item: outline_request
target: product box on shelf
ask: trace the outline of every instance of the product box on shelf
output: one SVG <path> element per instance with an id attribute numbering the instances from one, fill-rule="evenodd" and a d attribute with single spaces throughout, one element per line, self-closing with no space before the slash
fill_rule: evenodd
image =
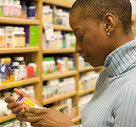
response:
<path id="1" fill-rule="evenodd" d="M 39 26 L 24 26 L 26 35 L 26 47 L 37 47 L 38 46 L 39 38 Z"/>
<path id="2" fill-rule="evenodd" d="M 1 79 L 1 83 L 5 83 L 10 82 L 10 68 L 11 64 L 10 66 L 11 62 L 11 58 L 4 58 L 0 59 L 0 67 Z"/>

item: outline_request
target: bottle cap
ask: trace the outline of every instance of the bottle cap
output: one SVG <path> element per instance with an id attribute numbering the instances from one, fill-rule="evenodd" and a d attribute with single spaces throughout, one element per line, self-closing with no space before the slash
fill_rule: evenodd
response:
<path id="1" fill-rule="evenodd" d="M 19 62 L 13 62 L 13 66 L 19 66 Z"/>
<path id="2" fill-rule="evenodd" d="M 19 62 L 24 61 L 24 57 L 15 57 L 14 60 L 19 61 Z"/>

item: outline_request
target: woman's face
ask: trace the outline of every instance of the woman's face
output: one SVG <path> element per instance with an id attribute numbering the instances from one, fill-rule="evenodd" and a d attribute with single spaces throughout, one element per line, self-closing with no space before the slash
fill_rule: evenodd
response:
<path id="1" fill-rule="evenodd" d="M 104 63 L 105 59 L 110 52 L 111 52 L 112 48 L 110 42 L 109 42 L 110 40 L 104 28 L 104 23 L 102 22 L 98 24 L 98 23 L 93 20 L 90 19 L 82 20 L 78 17 L 78 13 L 71 13 L 70 16 L 70 25 L 75 34 L 76 38 L 76 52 L 80 53 L 84 59 L 85 62 L 89 62 L 90 64 L 91 65 L 95 67 L 104 65 Z"/>

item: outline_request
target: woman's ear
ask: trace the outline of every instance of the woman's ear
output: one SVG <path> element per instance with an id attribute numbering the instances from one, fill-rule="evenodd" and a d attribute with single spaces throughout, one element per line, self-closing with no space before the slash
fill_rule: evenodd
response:
<path id="1" fill-rule="evenodd" d="M 115 28 L 115 23 L 116 25 L 115 20 L 114 14 L 113 16 L 111 13 L 110 13 L 106 13 L 103 19 L 104 23 L 104 28 L 107 34 L 108 33 L 112 34 L 112 32 L 113 32 Z"/>

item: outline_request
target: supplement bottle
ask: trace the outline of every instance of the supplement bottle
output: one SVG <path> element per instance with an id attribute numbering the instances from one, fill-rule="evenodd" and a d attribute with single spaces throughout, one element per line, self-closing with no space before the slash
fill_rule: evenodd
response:
<path id="1" fill-rule="evenodd" d="M 19 48 L 20 46 L 20 38 L 19 27 L 14 27 L 13 30 L 13 43 L 15 44 L 13 44 L 15 48 Z"/>
<path id="2" fill-rule="evenodd" d="M 14 81 L 19 81 L 20 79 L 20 75 L 19 62 L 13 62 L 14 70 Z"/>
<path id="3" fill-rule="evenodd" d="M 26 64 L 24 60 L 24 57 L 15 57 L 14 60 L 18 62 L 19 62 L 20 76 L 19 75 L 20 79 L 21 80 L 26 79 Z"/>
<path id="4" fill-rule="evenodd" d="M 6 48 L 6 35 L 5 37 L 4 29 L 2 28 L 0 28 L 0 48 Z"/>
<path id="5" fill-rule="evenodd" d="M 10 5 L 9 9 L 10 7 L 9 17 L 13 17 L 14 15 L 14 9 L 15 7 L 13 3 L 15 2 L 13 0 L 9 0 L 9 7 Z"/>
<path id="6" fill-rule="evenodd" d="M 20 37 L 20 47 L 25 47 L 25 42 L 26 44 L 25 40 L 25 36 L 24 27 L 20 27 L 19 29 Z"/>
<path id="7" fill-rule="evenodd" d="M 21 16 L 21 18 L 26 19 L 27 19 L 27 8 L 26 1 L 22 0 L 24 1 L 21 1 L 22 10 L 21 8 L 22 11 Z"/>
<path id="8" fill-rule="evenodd" d="M 20 1 L 14 1 L 15 7 L 15 17 L 20 18 L 21 16 L 21 8 L 22 8 L 20 4 Z"/>
<path id="9" fill-rule="evenodd" d="M 30 1 L 29 6 L 27 11 L 28 13 L 28 19 L 35 20 L 36 6 L 35 4 L 37 3 L 34 1 Z"/>
<path id="10" fill-rule="evenodd" d="M 3 17 L 9 17 L 10 13 L 10 7 L 8 1 L 9 0 L 4 0 L 3 3 L 2 12 L 3 10 Z"/>
<path id="11" fill-rule="evenodd" d="M 29 61 L 28 64 L 28 66 L 32 66 L 34 69 L 34 77 L 38 76 L 37 75 L 37 66 L 34 61 Z"/>

